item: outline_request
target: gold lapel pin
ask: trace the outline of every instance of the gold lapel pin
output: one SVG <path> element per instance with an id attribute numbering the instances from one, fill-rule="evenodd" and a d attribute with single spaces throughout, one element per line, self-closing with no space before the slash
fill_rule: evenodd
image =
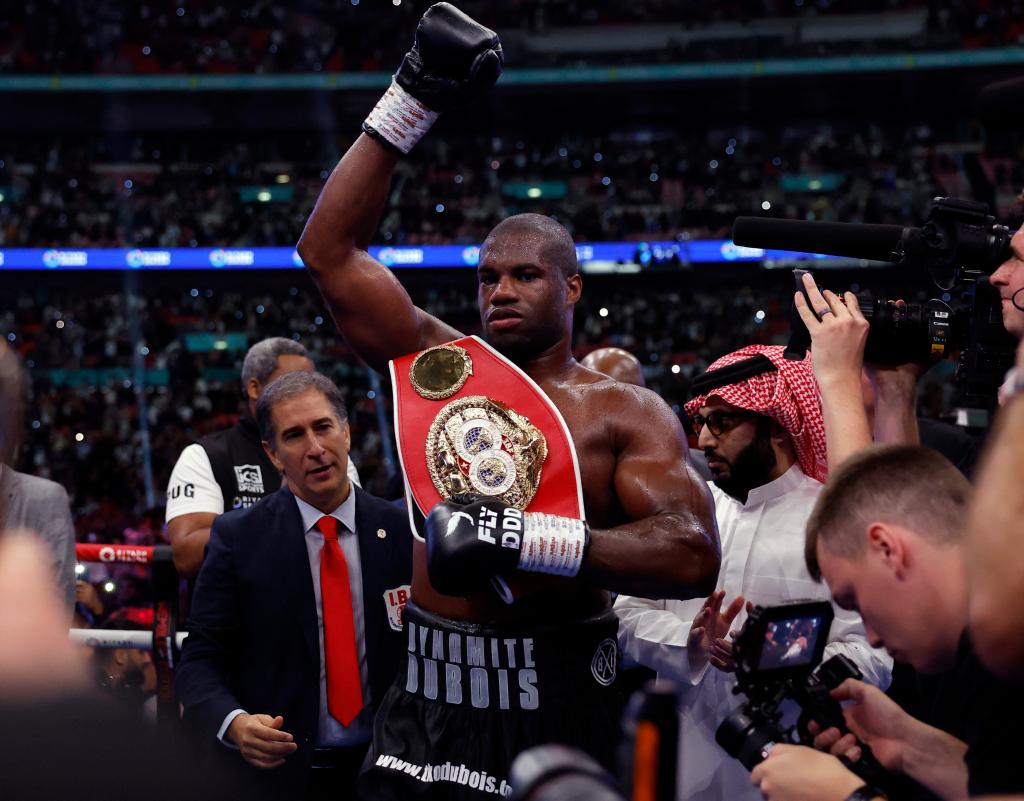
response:
<path id="1" fill-rule="evenodd" d="M 387 535 L 386 531 L 383 528 L 379 528 L 376 533 L 378 538 L 381 539 L 385 539 Z"/>

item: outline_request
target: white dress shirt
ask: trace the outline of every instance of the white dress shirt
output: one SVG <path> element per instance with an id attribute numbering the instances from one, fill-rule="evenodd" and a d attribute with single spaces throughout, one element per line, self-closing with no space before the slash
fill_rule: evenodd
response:
<path id="1" fill-rule="evenodd" d="M 759 801 L 761 794 L 750 782 L 748 771 L 715 743 L 714 734 L 720 722 L 744 700 L 731 692 L 736 683 L 733 676 L 706 665 L 691 672 L 687 651 L 687 640 L 692 622 L 706 599 L 656 601 L 621 595 L 614 605 L 620 620 L 619 640 L 628 662 L 644 665 L 681 684 L 678 789 L 677 798 L 692 801 Z M 804 563 L 805 523 L 823 486 L 795 465 L 774 481 L 752 490 L 744 504 L 712 485 L 721 540 L 722 562 L 716 589 L 726 590 L 723 608 L 739 594 L 756 605 L 769 606 L 800 599 L 831 600 L 826 584 L 813 582 Z M 835 611 L 824 659 L 841 652 L 856 664 L 867 682 L 886 689 L 891 679 L 892 659 L 883 651 L 869 647 L 859 615 L 834 606 Z M 745 608 L 732 624 L 738 631 L 746 618 Z"/>
<path id="2" fill-rule="evenodd" d="M 315 598 L 320 662 L 319 681 L 320 689 L 317 740 L 315 745 L 328 747 L 358 745 L 368 742 L 372 734 L 372 716 L 369 709 L 369 678 L 366 654 L 361 562 L 358 538 L 355 533 L 355 490 L 351 489 L 345 501 L 329 515 L 339 520 L 338 541 L 346 561 L 350 587 L 364 708 L 348 727 L 344 726 L 329 714 L 327 702 L 326 670 L 320 573 L 321 552 L 324 546 L 324 536 L 315 526 L 324 514 L 296 495 L 295 499 L 301 515 Z M 238 709 L 231 712 L 225 719 L 218 734 L 218 739 L 230 746 L 224 738 L 231 721 L 245 710 Z M 283 727 L 288 730 L 288 721 Z"/>

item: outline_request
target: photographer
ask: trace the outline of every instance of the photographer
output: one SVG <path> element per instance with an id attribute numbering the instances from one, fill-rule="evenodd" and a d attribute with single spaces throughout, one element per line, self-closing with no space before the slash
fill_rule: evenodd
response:
<path id="1" fill-rule="evenodd" d="M 818 733 L 814 745 L 855 760 L 863 742 L 887 769 L 913 778 L 942 799 L 960 799 L 972 794 L 1021 791 L 1024 783 L 1016 764 L 1018 749 L 1012 731 L 1024 709 L 1024 692 L 993 677 L 977 660 L 967 633 L 968 611 L 967 556 L 964 535 L 971 484 L 945 459 L 931 450 L 914 446 L 878 446 L 854 455 L 831 475 L 807 524 L 806 560 L 810 575 L 824 578 L 837 604 L 860 612 L 872 645 L 881 646 L 922 673 L 936 674 L 936 692 L 926 722 L 911 717 L 883 694 L 860 682 L 849 680 L 834 692 L 834 697 L 850 702 L 843 711 L 850 734 L 841 736 L 835 728 Z M 867 799 L 879 796 L 837 759 L 805 747 L 778 746 L 750 777 L 769 801 Z"/>
<path id="2" fill-rule="evenodd" d="M 861 311 L 857 297 L 850 292 L 839 295 L 828 290 L 819 291 L 812 275 L 806 274 L 801 278 L 804 291 L 795 293 L 795 306 L 810 336 L 814 358 L 814 369 L 822 394 L 822 404 L 829 444 L 829 462 L 834 468 L 846 457 L 872 442 L 872 430 L 862 408 L 861 377 L 863 367 L 870 378 L 874 395 L 874 439 L 879 442 L 902 443 L 924 442 L 947 455 L 967 475 L 972 475 L 987 435 L 975 436 L 954 427 L 929 421 L 925 429 L 919 433 L 916 415 L 916 381 L 927 367 L 918 363 L 890 366 L 864 365 L 864 352 L 870 325 Z M 1017 231 L 1009 241 L 1008 255 L 987 279 L 999 295 L 1003 327 L 1016 341 L 1024 338 L 1024 231 Z M 1012 389 L 1005 383 L 998 393 L 1001 404 L 1008 396 Z"/>
<path id="3" fill-rule="evenodd" d="M 1014 234 L 1010 241 L 1010 255 L 990 277 L 989 282 L 1000 294 L 1003 325 L 1008 333 L 1018 340 L 1024 339 L 1024 228 Z"/>

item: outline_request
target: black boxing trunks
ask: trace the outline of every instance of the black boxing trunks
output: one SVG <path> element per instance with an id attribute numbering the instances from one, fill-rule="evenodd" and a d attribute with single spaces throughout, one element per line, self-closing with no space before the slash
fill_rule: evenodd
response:
<path id="1" fill-rule="evenodd" d="M 617 618 L 610 609 L 590 618 L 544 627 L 489 626 L 455 621 L 428 613 L 409 601 L 403 615 L 407 645 L 404 664 L 376 714 L 372 746 L 357 784 L 357 797 L 369 801 L 409 799 L 472 799 L 509 797 L 509 765 L 521 751 L 539 744 L 558 743 L 580 748 L 611 769 L 620 728 L 622 705 L 615 683 L 618 663 Z"/>

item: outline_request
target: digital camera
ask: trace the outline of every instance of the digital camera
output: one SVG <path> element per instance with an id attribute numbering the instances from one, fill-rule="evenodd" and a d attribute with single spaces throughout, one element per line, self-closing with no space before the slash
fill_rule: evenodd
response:
<path id="1" fill-rule="evenodd" d="M 716 742 L 750 771 L 766 758 L 777 743 L 813 744 L 806 724 L 813 719 L 823 730 L 832 727 L 847 732 L 841 706 L 831 695 L 831 691 L 850 678 L 862 679 L 857 666 L 840 653 L 821 663 L 834 613 L 832 606 L 828 601 L 797 601 L 773 607 L 756 607 L 751 611 L 741 632 L 733 644 L 737 683 L 734 692 L 744 694 L 748 701 L 728 714 L 716 731 Z M 847 765 L 869 784 L 882 788 L 891 786 L 891 776 L 876 760 L 867 746 L 862 745 L 862 758 Z M 794 702 L 800 713 L 795 723 L 785 723 L 783 711 L 786 701 Z"/>

